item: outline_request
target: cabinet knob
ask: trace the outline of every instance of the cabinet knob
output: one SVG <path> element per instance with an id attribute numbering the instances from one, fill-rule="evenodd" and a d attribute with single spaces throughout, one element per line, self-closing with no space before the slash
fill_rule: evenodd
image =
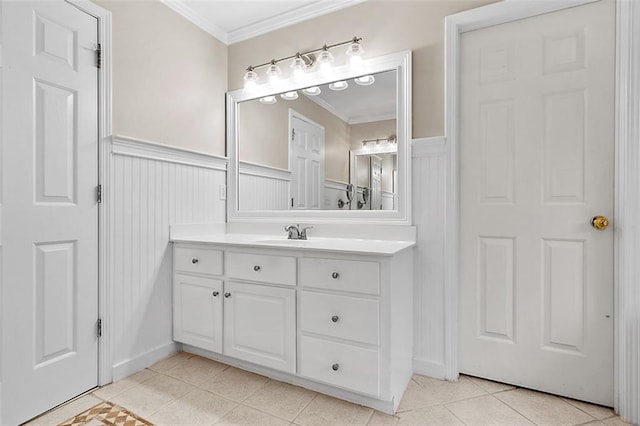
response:
<path id="1" fill-rule="evenodd" d="M 339 273 L 337 272 L 333 272 L 331 275 L 333 279 L 337 279 L 339 277 Z"/>
<path id="2" fill-rule="evenodd" d="M 220 294 L 219 293 L 218 291 L 213 291 L 213 293 L 212 293 L 214 297 L 216 297 Z"/>
<path id="3" fill-rule="evenodd" d="M 197 264 L 199 261 L 199 259 L 195 258 L 192 259 L 192 264 Z"/>
<path id="4" fill-rule="evenodd" d="M 257 272 L 261 270 L 261 267 L 258 265 L 254 265 L 253 270 Z"/>
<path id="5" fill-rule="evenodd" d="M 340 367 L 338 363 L 336 363 L 332 365 L 332 370 L 334 371 L 338 371 Z"/>
<path id="6" fill-rule="evenodd" d="M 229 292 L 225 293 L 224 292 L 224 296 L 225 298 L 229 298 L 231 297 L 231 293 L 227 293 Z"/>
<path id="7" fill-rule="evenodd" d="M 335 315 L 331 317 L 331 321 L 335 323 L 337 323 L 339 320 L 339 316 Z"/>

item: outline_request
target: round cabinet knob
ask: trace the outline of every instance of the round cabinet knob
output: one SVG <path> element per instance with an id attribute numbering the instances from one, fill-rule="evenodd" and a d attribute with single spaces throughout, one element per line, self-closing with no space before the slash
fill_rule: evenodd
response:
<path id="1" fill-rule="evenodd" d="M 261 270 L 261 267 L 259 265 L 255 265 L 253 268 L 253 270 L 257 272 Z"/>
<path id="2" fill-rule="evenodd" d="M 608 227 L 609 223 L 609 219 L 604 216 L 596 216 L 591 219 L 591 224 L 595 229 L 600 230 L 604 230 Z"/>
<path id="3" fill-rule="evenodd" d="M 220 294 L 219 293 L 218 291 L 213 291 L 213 293 L 212 293 L 214 297 L 216 297 Z"/>
<path id="4" fill-rule="evenodd" d="M 332 322 L 337 323 L 339 320 L 339 316 L 335 315 L 331 317 Z"/>
<path id="5" fill-rule="evenodd" d="M 339 277 L 339 273 L 337 272 L 333 272 L 331 275 L 333 279 L 337 279 Z"/>
<path id="6" fill-rule="evenodd" d="M 229 298 L 231 297 L 231 293 L 227 293 L 229 292 L 225 293 L 224 292 L 224 296 L 225 298 Z"/>
<path id="7" fill-rule="evenodd" d="M 338 371 L 340 367 L 338 363 L 336 363 L 332 365 L 332 370 L 334 371 Z"/>
<path id="8" fill-rule="evenodd" d="M 192 264 L 197 264 L 199 261 L 199 259 L 195 258 L 192 259 Z"/>

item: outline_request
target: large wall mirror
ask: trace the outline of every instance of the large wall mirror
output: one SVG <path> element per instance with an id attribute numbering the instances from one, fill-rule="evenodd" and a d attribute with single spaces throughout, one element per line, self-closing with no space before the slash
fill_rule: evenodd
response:
<path id="1" fill-rule="evenodd" d="M 229 93 L 227 97 L 229 174 L 228 179 L 228 220 L 355 221 L 410 224 L 410 97 L 411 59 L 410 51 L 364 60 L 364 68 L 354 72 L 346 66 L 335 68 L 330 76 L 313 73 L 306 74 L 304 81 L 288 80 L 275 87 L 263 85 L 251 92 L 243 89 Z"/>

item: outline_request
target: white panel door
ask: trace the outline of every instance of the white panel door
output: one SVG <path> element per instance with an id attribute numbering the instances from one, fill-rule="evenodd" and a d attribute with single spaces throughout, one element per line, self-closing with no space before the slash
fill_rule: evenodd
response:
<path id="1" fill-rule="evenodd" d="M 371 155 L 370 160 L 370 180 L 371 184 L 370 195 L 370 210 L 382 210 L 382 194 L 381 190 L 382 168 L 382 158 L 376 155 Z"/>
<path id="2" fill-rule="evenodd" d="M 296 343 L 295 300 L 295 290 L 259 285 L 231 282 L 226 281 L 224 285 L 224 354 L 230 356 L 291 373 L 296 373 L 295 353 Z"/>
<path id="3" fill-rule="evenodd" d="M 3 382 L 2 402 L 3 424 L 17 424 L 96 386 L 98 370 L 97 306 L 98 302 L 98 213 L 96 191 L 98 171 L 97 129 L 97 68 L 96 64 L 97 20 L 65 2 L 53 0 L 46 2 L 3 2 L 2 30 L 3 34 L 3 162 L 4 202 L 3 233 L 2 346 Z"/>
<path id="4" fill-rule="evenodd" d="M 613 399 L 613 227 L 596 231 L 590 221 L 596 214 L 613 218 L 614 172 L 614 2 L 603 1 L 466 33 L 461 38 L 461 270 L 459 363 L 461 372 L 611 406 Z"/>
<path id="5" fill-rule="evenodd" d="M 292 174 L 291 187 L 291 209 L 320 209 L 322 205 L 322 194 L 324 183 L 324 128 L 310 120 L 305 119 L 297 113 L 290 116 L 291 135 L 289 155 L 289 166 Z"/>

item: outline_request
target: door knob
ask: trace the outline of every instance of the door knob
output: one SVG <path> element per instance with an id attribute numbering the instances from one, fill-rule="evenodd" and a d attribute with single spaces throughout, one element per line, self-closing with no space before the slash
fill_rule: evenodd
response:
<path id="1" fill-rule="evenodd" d="M 596 216 L 592 218 L 591 223 L 591 224 L 595 229 L 600 230 L 605 230 L 609 225 L 609 220 L 604 216 Z"/>

